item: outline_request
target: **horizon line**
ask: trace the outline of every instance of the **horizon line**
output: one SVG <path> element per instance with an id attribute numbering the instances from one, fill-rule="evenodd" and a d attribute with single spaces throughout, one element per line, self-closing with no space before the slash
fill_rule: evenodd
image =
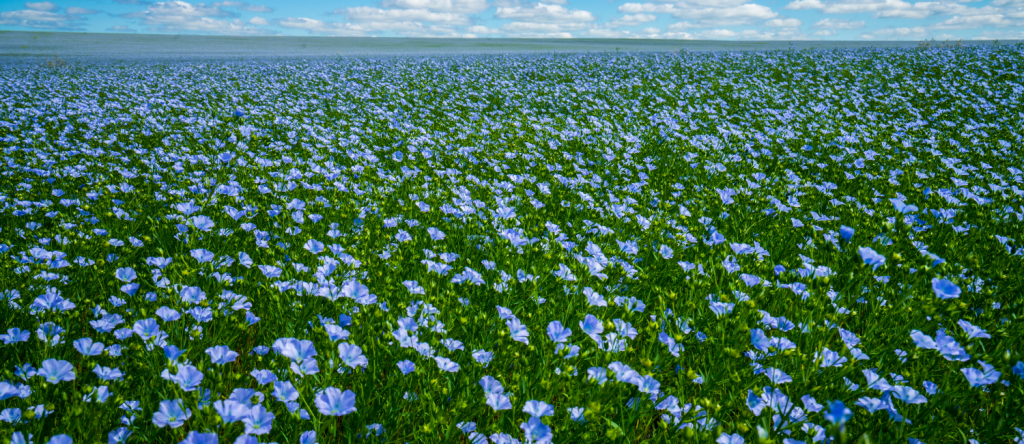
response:
<path id="1" fill-rule="evenodd" d="M 118 36 L 126 38 L 148 36 L 171 37 L 204 37 L 241 38 L 278 38 L 351 39 L 400 40 L 443 40 L 466 41 L 497 40 L 538 41 L 617 41 L 634 42 L 638 41 L 649 42 L 707 42 L 737 44 L 749 44 L 762 42 L 841 43 L 854 43 L 858 44 L 875 43 L 945 42 L 1014 42 L 1024 42 L 1024 39 L 998 39 L 983 37 L 968 39 L 951 39 L 939 40 L 934 38 L 928 39 L 880 40 L 866 39 L 858 40 L 790 39 L 756 39 L 744 40 L 657 38 L 627 37 L 616 38 L 600 37 L 502 37 L 477 36 L 473 37 L 433 36 L 343 36 L 321 35 L 241 35 L 219 34 L 138 32 L 139 33 L 101 32 L 74 30 L 8 30 L 0 29 L 0 33 L 101 35 Z"/>

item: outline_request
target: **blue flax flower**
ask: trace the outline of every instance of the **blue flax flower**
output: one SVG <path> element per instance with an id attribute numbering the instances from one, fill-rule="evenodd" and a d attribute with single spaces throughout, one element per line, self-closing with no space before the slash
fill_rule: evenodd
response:
<path id="1" fill-rule="evenodd" d="M 168 369 L 164 369 L 160 375 L 165 379 L 177 383 L 182 390 L 188 392 L 196 390 L 204 377 L 203 373 L 195 367 L 190 365 L 184 365 L 179 367 L 176 375 L 171 375 Z"/>
<path id="2" fill-rule="evenodd" d="M 301 362 L 308 358 L 318 355 L 312 342 L 308 340 L 300 340 L 292 338 L 279 338 L 273 344 L 273 349 L 282 355 L 296 362 Z"/>
<path id="3" fill-rule="evenodd" d="M 983 361 L 979 361 L 982 370 L 980 370 L 973 368 L 966 368 L 961 370 L 971 387 L 975 387 L 992 384 L 999 380 L 1001 372 L 994 370 L 993 366 L 988 364 Z"/>
<path id="4" fill-rule="evenodd" d="M 152 423 L 159 428 L 165 427 L 176 428 L 184 424 L 185 421 L 191 417 L 191 409 L 184 409 L 184 402 L 180 399 L 160 401 L 158 411 L 154 413 Z"/>
<path id="5" fill-rule="evenodd" d="M 840 227 L 840 236 L 844 241 L 849 242 L 856 231 L 852 228 L 844 225 Z"/>
<path id="6" fill-rule="evenodd" d="M 356 394 L 350 390 L 342 391 L 334 387 L 329 387 L 316 396 L 315 403 L 321 414 L 332 416 L 343 416 L 356 411 L 355 402 Z"/>
<path id="7" fill-rule="evenodd" d="M 101 354 L 105 348 L 103 343 L 94 342 L 91 338 L 82 338 L 72 342 L 75 349 L 85 356 L 95 356 Z"/>
<path id="8" fill-rule="evenodd" d="M 552 406 L 542 401 L 532 400 L 526 402 L 526 403 L 522 411 L 532 416 L 537 417 L 551 416 L 554 414 L 554 410 Z"/>
<path id="9" fill-rule="evenodd" d="M 76 376 L 72 365 L 67 361 L 52 359 L 44 360 L 36 374 L 44 379 L 48 382 L 54 384 L 64 381 L 74 381 Z"/>
<path id="10" fill-rule="evenodd" d="M 865 264 L 873 267 L 873 270 L 877 270 L 877 268 L 885 263 L 885 257 L 880 255 L 875 251 L 868 247 L 860 247 L 858 250 Z"/>
<path id="11" fill-rule="evenodd" d="M 520 424 L 520 428 L 525 432 L 525 443 L 545 444 L 549 444 L 553 437 L 552 430 L 537 417 L 532 417 L 526 422 Z"/>
<path id="12" fill-rule="evenodd" d="M 368 360 L 359 346 L 347 343 L 341 343 L 338 347 L 339 356 L 344 364 L 354 369 L 361 366 L 365 369 L 368 364 Z"/>
<path id="13" fill-rule="evenodd" d="M 967 335 L 968 339 L 981 338 L 991 338 L 991 335 L 985 330 L 979 327 L 972 324 L 966 320 L 959 320 L 957 324 L 964 330 Z"/>
<path id="14" fill-rule="evenodd" d="M 397 365 L 402 373 L 406 375 L 410 373 L 415 370 L 415 365 L 412 361 L 404 360 L 397 363 Z"/>
<path id="15" fill-rule="evenodd" d="M 229 347 L 221 345 L 208 348 L 205 352 L 210 356 L 213 363 L 221 365 L 232 362 L 240 355 L 236 352 L 232 351 Z"/>
<path id="16" fill-rule="evenodd" d="M 571 407 L 566 410 L 569 412 L 571 420 L 575 422 L 586 422 L 584 418 L 585 409 L 582 407 Z"/>
<path id="17" fill-rule="evenodd" d="M 714 441 L 718 444 L 745 444 L 744 438 L 738 434 L 728 434 L 724 432 Z"/>
<path id="18" fill-rule="evenodd" d="M 460 367 L 457 363 L 447 358 L 441 357 L 434 357 L 435 360 L 440 370 L 453 373 L 459 371 Z"/>
<path id="19" fill-rule="evenodd" d="M 300 435 L 299 440 L 299 444 L 317 444 L 317 433 L 314 431 L 306 431 Z"/>
<path id="20" fill-rule="evenodd" d="M 933 278 L 932 281 L 932 289 L 937 297 L 944 300 L 949 299 L 958 298 L 961 293 L 961 289 L 955 284 L 947 279 Z"/>
<path id="21" fill-rule="evenodd" d="M 127 439 L 133 432 L 126 427 L 120 427 L 108 433 L 108 444 L 119 444 L 125 442 Z"/>
<path id="22" fill-rule="evenodd" d="M 507 410 L 511 409 L 512 407 L 509 397 L 502 393 L 486 393 L 486 404 L 496 411 Z"/>
<path id="23" fill-rule="evenodd" d="M 255 378 L 258 384 L 263 385 L 273 382 L 277 380 L 277 376 L 268 370 L 264 369 L 254 370 L 249 374 Z"/>
<path id="24" fill-rule="evenodd" d="M 927 402 L 926 398 L 913 388 L 906 386 L 895 386 L 890 389 L 893 396 L 903 402 L 909 404 L 922 404 Z"/>
<path id="25" fill-rule="evenodd" d="M 272 394 L 279 402 L 292 402 L 297 400 L 299 396 L 298 391 L 290 381 L 278 381 L 274 383 L 274 389 Z"/>
<path id="26" fill-rule="evenodd" d="M 202 433 L 194 431 L 190 431 L 183 441 L 178 444 L 219 444 L 218 435 L 215 433 Z"/>
<path id="27" fill-rule="evenodd" d="M 242 420 L 245 425 L 245 434 L 252 435 L 261 435 L 269 433 L 272 428 L 272 423 L 275 416 L 272 412 L 267 411 L 261 404 L 251 407 L 249 416 Z"/>
<path id="28" fill-rule="evenodd" d="M 219 400 L 213 403 L 214 407 L 221 419 L 226 424 L 230 424 L 237 421 L 240 421 L 244 418 L 249 416 L 250 408 L 246 405 L 234 400 L 229 399 L 227 400 Z"/>
<path id="29" fill-rule="evenodd" d="M 22 342 L 26 342 L 30 337 L 31 332 L 29 331 L 22 330 L 18 328 L 11 328 L 7 330 L 7 334 L 0 335 L 0 340 L 4 341 L 4 345 L 9 345 L 13 343 Z"/>
<path id="30" fill-rule="evenodd" d="M 591 314 L 587 314 L 584 319 L 584 320 L 579 323 L 582 331 L 598 341 L 598 337 L 604 330 L 603 323 L 597 318 Z"/>
<path id="31" fill-rule="evenodd" d="M 72 444 L 73 442 L 72 438 L 68 435 L 64 434 L 59 434 L 51 437 L 47 444 Z"/>
<path id="32" fill-rule="evenodd" d="M 825 419 L 832 423 L 840 426 L 840 427 L 850 420 L 853 414 L 851 410 L 845 406 L 843 402 L 838 400 L 829 403 L 829 411 L 824 414 Z"/>
<path id="33" fill-rule="evenodd" d="M 1021 378 L 1024 379 L 1024 361 L 1018 361 L 1012 368 L 1011 370 L 1014 375 L 1016 375 Z"/>
<path id="34" fill-rule="evenodd" d="M 515 341 L 520 342 L 525 344 L 529 344 L 529 333 L 527 327 L 521 323 L 518 318 L 513 318 L 505 322 L 509 329 L 511 338 Z"/>
<path id="35" fill-rule="evenodd" d="M 765 374 L 770 380 L 774 384 L 785 384 L 794 380 L 787 374 L 781 370 L 776 368 L 765 368 Z"/>
<path id="36" fill-rule="evenodd" d="M 547 329 L 547 333 L 549 337 L 553 342 L 557 343 L 561 343 L 566 341 L 570 337 L 572 333 L 571 329 L 566 328 L 558 321 L 553 321 L 549 323 Z"/>

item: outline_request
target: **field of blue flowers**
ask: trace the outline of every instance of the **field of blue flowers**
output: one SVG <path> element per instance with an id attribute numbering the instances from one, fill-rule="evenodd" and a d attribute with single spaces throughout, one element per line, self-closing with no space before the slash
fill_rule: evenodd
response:
<path id="1" fill-rule="evenodd" d="M 8 63 L 0 72 L 0 425 L 3 443 L 374 443 L 619 443 L 664 442 L 771 443 L 999 443 L 1024 441 L 1024 138 L 1024 46 L 987 45 L 949 48 L 577 55 L 545 55 L 44 66 Z"/>

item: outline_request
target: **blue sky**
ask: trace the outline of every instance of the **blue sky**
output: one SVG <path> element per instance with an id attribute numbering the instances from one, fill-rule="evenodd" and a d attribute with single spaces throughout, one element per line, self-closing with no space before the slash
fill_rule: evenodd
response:
<path id="1" fill-rule="evenodd" d="M 171 34 L 238 35 L 464 37 L 469 38 L 516 37 L 711 39 L 718 40 L 813 40 L 1024 39 L 1024 0 L 934 0 L 930 1 L 888 0 L 549 0 L 542 2 L 520 0 L 337 0 L 329 1 L 273 0 L 245 2 L 229 0 L 201 3 L 197 1 L 94 0 L 25 2 L 0 0 L 0 30 L 35 30 Z"/>

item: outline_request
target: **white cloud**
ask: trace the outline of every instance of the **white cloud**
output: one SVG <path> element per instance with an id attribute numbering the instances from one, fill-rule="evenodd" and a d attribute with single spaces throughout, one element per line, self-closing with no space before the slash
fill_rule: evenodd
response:
<path id="1" fill-rule="evenodd" d="M 672 15 L 681 18 L 689 18 L 712 19 L 720 20 L 723 19 L 768 19 L 776 17 L 778 14 L 773 11 L 768 7 L 756 4 L 743 4 L 743 5 L 721 8 L 680 9 Z"/>
<path id="2" fill-rule="evenodd" d="M 362 6 L 335 9 L 332 13 L 344 15 L 348 20 L 359 24 L 354 28 L 365 31 L 380 30 L 402 32 L 409 36 L 458 36 L 457 32 L 449 26 L 469 25 L 472 21 L 466 14 L 478 12 L 488 8 L 485 0 L 387 0 L 382 3 L 385 8 Z M 433 23 L 436 25 L 425 25 L 425 23 Z M 469 31 L 476 38 L 476 33 Z"/>
<path id="3" fill-rule="evenodd" d="M 302 17 L 290 17 L 288 18 L 275 20 L 274 24 L 287 28 L 305 30 L 312 34 L 336 36 L 372 36 L 375 32 L 390 31 L 408 37 L 474 37 L 474 35 L 463 34 L 448 26 L 426 25 L 422 23 L 410 21 L 382 22 L 363 22 L 357 23 L 331 22 Z"/>
<path id="4" fill-rule="evenodd" d="M 651 12 L 672 13 L 684 9 L 692 9 L 715 8 L 723 9 L 735 7 L 746 4 L 750 0 L 655 0 L 655 3 L 626 3 L 618 8 L 619 12 Z"/>
<path id="5" fill-rule="evenodd" d="M 0 25 L 13 26 L 41 29 L 66 30 L 82 30 L 75 22 L 82 21 L 81 17 L 70 14 L 63 14 L 35 9 L 27 9 L 23 10 L 0 12 Z"/>
<path id="6" fill-rule="evenodd" d="M 417 22 L 436 22 L 454 25 L 464 25 L 469 23 L 468 17 L 462 14 L 434 12 L 424 9 L 385 9 L 361 6 L 335 10 L 334 13 L 344 14 L 350 21 L 359 22 L 400 22 L 404 21 Z"/>
<path id="7" fill-rule="evenodd" d="M 792 18 L 786 19 L 776 19 L 768 20 L 765 24 L 770 27 L 789 28 L 793 28 L 798 27 L 802 25 L 802 21 L 798 19 Z"/>
<path id="8" fill-rule="evenodd" d="M 767 33 L 772 36 L 766 38 L 772 39 L 789 40 L 806 40 L 809 38 L 804 34 L 797 28 L 787 28 L 783 29 L 780 29 L 772 33 Z"/>
<path id="9" fill-rule="evenodd" d="M 150 26 L 152 30 L 160 32 L 187 32 L 209 34 L 244 35 L 267 35 L 268 31 L 250 26 L 240 19 L 226 20 L 218 19 L 213 17 L 228 17 L 233 15 L 217 6 L 201 4 L 192 4 L 178 0 L 167 2 L 158 2 L 147 6 L 147 10 L 122 15 L 122 17 L 138 19 L 143 25 Z"/>
<path id="10" fill-rule="evenodd" d="M 187 17 L 191 18 L 231 16 L 232 14 L 216 6 L 208 6 L 202 3 L 196 4 L 192 4 L 178 0 L 174 0 L 166 2 L 159 2 L 148 5 L 146 10 L 134 13 L 124 14 L 125 17 L 134 18 L 160 20 L 165 17 Z"/>
<path id="11" fill-rule="evenodd" d="M 687 21 L 680 22 L 674 23 L 669 25 L 667 29 L 671 31 L 672 30 L 677 30 L 694 28 L 699 26 Z"/>
<path id="12" fill-rule="evenodd" d="M 500 34 L 500 30 L 489 28 L 485 26 L 475 25 L 468 28 L 467 31 L 470 33 L 478 35 L 482 34 L 485 35 L 496 34 Z"/>
<path id="13" fill-rule="evenodd" d="M 590 27 L 586 24 L 582 23 L 549 23 L 527 22 L 517 22 L 519 21 L 505 24 L 501 26 L 501 30 L 506 32 L 515 34 L 530 33 L 557 33 L 583 29 Z"/>
<path id="14" fill-rule="evenodd" d="M 870 33 L 861 34 L 860 38 L 869 39 L 907 40 L 916 40 L 926 38 L 930 35 L 927 29 L 919 26 L 920 27 L 901 27 L 876 30 Z"/>
<path id="15" fill-rule="evenodd" d="M 656 20 L 656 16 L 648 14 L 633 14 L 631 15 L 625 15 L 619 19 L 623 22 L 636 23 L 644 23 Z"/>
<path id="16" fill-rule="evenodd" d="M 937 29 L 963 29 L 987 27 L 1010 27 L 1023 25 L 1022 23 L 1015 21 L 1009 19 L 1002 14 L 988 14 L 984 15 L 962 16 L 955 16 L 932 26 Z"/>
<path id="17" fill-rule="evenodd" d="M 583 36 L 590 37 L 623 38 L 628 36 L 629 32 L 613 30 L 602 26 L 596 26 L 591 23 L 578 21 L 574 22 L 562 22 L 514 21 L 503 25 L 499 28 L 507 37 L 518 38 L 571 38 Z M 601 30 L 612 31 L 605 32 Z"/>
<path id="18" fill-rule="evenodd" d="M 795 10 L 816 9 L 829 14 L 839 14 L 860 13 L 884 11 L 890 11 L 910 8 L 912 4 L 899 0 L 841 0 L 837 2 L 831 2 L 827 3 L 821 0 L 797 0 L 788 4 L 785 9 Z"/>
<path id="19" fill-rule="evenodd" d="M 699 34 L 701 38 L 711 39 L 713 40 L 730 39 L 736 37 L 738 34 L 734 31 L 726 29 L 718 29 L 714 30 L 703 31 Z"/>
<path id="20" fill-rule="evenodd" d="M 623 16 L 605 24 L 605 28 L 614 28 L 628 26 L 633 26 L 657 20 L 656 16 L 649 14 L 628 14 Z"/>
<path id="21" fill-rule="evenodd" d="M 416 24 L 421 26 L 419 26 L 401 31 L 401 35 L 408 37 L 437 38 L 475 38 L 475 35 L 458 32 L 456 29 L 450 27 L 433 25 L 429 26 L 423 26 L 420 24 Z"/>
<path id="22" fill-rule="evenodd" d="M 824 37 L 828 36 L 832 36 L 836 34 L 836 30 L 819 30 L 814 33 L 815 36 L 820 36 Z"/>
<path id="23" fill-rule="evenodd" d="M 738 6 L 746 3 L 750 0 L 679 0 L 675 2 L 682 7 L 715 7 L 724 8 Z"/>
<path id="24" fill-rule="evenodd" d="M 276 25 L 286 28 L 304 30 L 313 34 L 337 36 L 364 36 L 367 34 L 365 30 L 357 26 L 348 23 L 330 22 L 302 17 L 287 17 L 289 18 L 279 19 L 274 21 Z"/>
<path id="25" fill-rule="evenodd" d="M 920 19 L 938 15 L 983 15 L 999 13 L 999 9 L 991 6 L 972 8 L 956 2 L 948 1 L 924 1 L 912 3 L 901 0 L 842 0 L 831 2 L 826 2 L 822 0 L 797 0 L 788 4 L 784 9 L 797 10 L 818 10 L 823 13 L 830 14 L 840 14 L 873 13 L 874 18 L 891 18 Z"/>
<path id="26" fill-rule="evenodd" d="M 51 2 L 26 2 L 25 5 L 26 9 L 36 11 L 53 12 L 59 9 L 59 6 Z"/>
<path id="27" fill-rule="evenodd" d="M 875 13 L 874 17 L 881 18 L 895 18 L 920 19 L 939 14 L 950 14 L 969 9 L 965 6 L 956 4 L 944 4 L 932 2 L 918 2 L 907 8 L 900 8 L 888 10 L 881 10 Z"/>
<path id="28" fill-rule="evenodd" d="M 523 32 L 519 33 L 511 32 L 506 32 L 506 36 L 513 38 L 532 38 L 563 39 L 568 39 L 577 37 L 572 32 L 566 31 L 556 31 L 554 32 Z M 590 29 L 586 32 L 594 31 L 594 29 Z"/>
<path id="29" fill-rule="evenodd" d="M 487 9 L 489 6 L 486 0 L 384 0 L 382 4 L 383 8 L 414 9 L 428 10 L 435 12 L 450 12 L 464 14 L 472 14 L 481 12 Z"/>
<path id="30" fill-rule="evenodd" d="M 253 25 L 265 26 L 270 24 L 269 23 L 266 19 L 262 17 L 257 16 L 252 18 L 247 22 Z"/>
<path id="31" fill-rule="evenodd" d="M 768 31 L 748 30 L 736 31 L 725 29 L 715 29 L 698 33 L 697 37 L 702 39 L 719 40 L 777 40 L 784 39 L 789 40 L 804 39 L 805 37 L 796 30 Z"/>
<path id="32" fill-rule="evenodd" d="M 73 15 L 87 15 L 96 14 L 100 12 L 95 10 L 85 8 L 77 7 L 66 7 L 66 13 Z"/>
<path id="33" fill-rule="evenodd" d="M 681 30 L 695 27 L 695 25 L 689 22 L 678 22 L 669 25 L 664 31 L 656 34 L 648 32 L 652 30 L 649 28 L 643 30 L 649 34 L 643 37 L 671 40 L 690 40 L 698 38 L 694 34 Z"/>
<path id="34" fill-rule="evenodd" d="M 117 25 L 106 29 L 105 31 L 109 32 L 128 33 L 137 33 L 137 31 L 127 26 L 121 25 Z"/>
<path id="35" fill-rule="evenodd" d="M 356 24 L 359 28 L 364 29 L 368 32 L 383 31 L 389 31 L 397 33 L 407 37 L 459 37 L 460 35 L 452 28 L 447 26 L 427 25 L 419 22 L 407 21 L 401 22 L 369 22 Z"/>
<path id="36" fill-rule="evenodd" d="M 679 11 L 674 4 L 664 4 L 642 3 L 626 3 L 619 7 L 618 8 L 618 12 L 625 13 L 674 13 Z"/>
<path id="37" fill-rule="evenodd" d="M 251 5 L 247 3 L 228 0 L 230 1 L 224 1 L 211 4 L 216 7 L 231 7 L 246 11 L 253 12 L 269 13 L 274 11 L 273 9 L 268 7 L 264 5 Z"/>
<path id="38" fill-rule="evenodd" d="M 745 0 L 720 2 L 705 0 L 690 0 L 677 3 L 626 3 L 618 8 L 618 12 L 634 14 L 645 13 L 663 13 L 670 14 L 677 18 L 696 20 L 694 26 L 732 26 L 750 24 L 757 20 L 767 20 L 779 16 L 769 7 L 754 3 L 745 3 Z"/>
<path id="39" fill-rule="evenodd" d="M 542 3 L 538 3 L 531 7 L 506 7 L 498 8 L 494 17 L 508 19 L 519 19 L 531 22 L 561 23 L 566 22 L 587 22 L 596 20 L 594 15 L 588 11 L 582 10 L 570 10 L 562 6 Z"/>
<path id="40" fill-rule="evenodd" d="M 972 38 L 974 40 L 1024 40 L 1024 30 L 1020 31 L 998 30 L 1000 31 L 984 31 Z"/>
<path id="41" fill-rule="evenodd" d="M 631 32 L 611 29 L 597 28 L 593 28 L 595 29 L 590 29 L 583 33 L 586 37 L 597 38 L 610 38 L 615 39 L 632 37 Z"/>
<path id="42" fill-rule="evenodd" d="M 693 34 L 686 32 L 667 32 L 660 35 L 660 38 L 664 39 L 685 40 L 692 40 L 696 38 Z"/>
<path id="43" fill-rule="evenodd" d="M 866 25 L 866 21 L 853 21 L 841 19 L 826 18 L 817 22 L 813 25 L 815 28 L 832 29 L 858 29 L 862 28 Z"/>
<path id="44" fill-rule="evenodd" d="M 522 34 L 515 36 L 522 38 L 548 38 L 552 39 L 556 38 L 563 39 L 569 39 L 574 37 L 571 33 L 565 32 L 556 32 L 558 33 L 534 34 Z"/>

